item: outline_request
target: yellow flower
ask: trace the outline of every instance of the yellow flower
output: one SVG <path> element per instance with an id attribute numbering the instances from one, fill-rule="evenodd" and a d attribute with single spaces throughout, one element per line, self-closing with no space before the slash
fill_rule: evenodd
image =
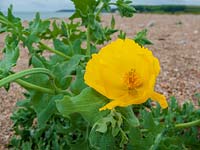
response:
<path id="1" fill-rule="evenodd" d="M 147 49 L 148 48 L 141 47 L 132 40 L 128 39 L 123 40 L 119 39 L 102 48 L 98 54 L 93 54 L 86 67 L 86 71 L 84 77 L 86 84 L 93 88 L 97 91 L 111 100 L 112 101 L 99 110 L 112 109 L 117 106 L 124 107 L 133 104 L 140 104 L 145 102 L 149 98 L 150 98 L 156 101 L 160 104 L 162 108 L 168 107 L 167 101 L 164 96 L 154 91 L 154 86 L 158 75 L 160 71 L 160 67 L 159 62 L 157 58 L 153 56 L 152 52 Z"/>

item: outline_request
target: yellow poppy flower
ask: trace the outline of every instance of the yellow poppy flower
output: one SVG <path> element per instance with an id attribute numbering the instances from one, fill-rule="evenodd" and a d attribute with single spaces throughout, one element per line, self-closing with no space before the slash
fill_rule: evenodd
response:
<path id="1" fill-rule="evenodd" d="M 168 107 L 167 101 L 164 96 L 154 91 L 154 86 L 158 75 L 160 71 L 160 67 L 159 62 L 157 58 L 153 56 L 152 52 L 147 49 L 136 44 L 133 40 L 129 39 L 121 40 L 123 39 L 117 39 L 117 40 L 106 46 L 101 49 L 98 54 L 93 54 L 91 60 L 87 63 L 86 70 L 84 77 L 86 84 L 93 88 L 97 91 L 111 100 L 107 105 L 104 106 L 99 110 L 112 109 L 117 106 L 124 107 L 133 104 L 140 104 L 145 102 L 149 98 L 150 98 L 156 101 L 160 104 L 162 108 Z"/>

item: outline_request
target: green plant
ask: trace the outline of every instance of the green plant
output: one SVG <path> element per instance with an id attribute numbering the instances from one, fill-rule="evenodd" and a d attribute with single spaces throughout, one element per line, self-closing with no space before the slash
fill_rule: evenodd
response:
<path id="1" fill-rule="evenodd" d="M 113 16 L 109 26 L 103 26 L 101 20 L 101 11 L 111 11 L 111 5 L 115 5 L 118 9 L 121 16 L 131 17 L 135 11 L 129 0 L 118 0 L 114 3 L 109 0 L 73 0 L 76 10 L 67 22 L 62 21 L 60 22 L 45 20 L 41 20 L 38 12 L 35 19 L 29 23 L 29 27 L 24 27 L 20 19 L 13 16 L 11 7 L 8 11 L 7 17 L 0 12 L 0 33 L 6 32 L 5 45 L 3 50 L 4 56 L 0 61 L 0 87 L 5 87 L 8 91 L 11 82 L 15 82 L 23 87 L 26 91 L 24 95 L 25 98 L 17 103 L 18 108 L 13 114 L 11 118 L 13 121 L 13 129 L 15 133 L 10 142 L 9 148 L 14 149 L 45 149 L 66 149 L 77 150 L 81 148 L 86 150 L 93 149 L 99 149 L 103 150 L 112 149 L 149 149 L 153 150 L 160 149 L 164 150 L 173 149 L 197 149 L 200 147 L 199 142 L 198 129 L 195 125 L 200 122 L 190 122 L 199 119 L 200 117 L 200 112 L 194 108 L 193 104 L 189 103 L 184 104 L 183 107 L 179 107 L 174 97 L 172 98 L 168 110 L 163 110 L 158 106 L 154 107 L 148 102 L 143 105 L 136 105 L 123 108 L 117 108 L 110 111 L 99 111 L 99 108 L 108 102 L 108 99 L 86 85 L 83 79 L 85 67 L 92 54 L 97 53 L 98 47 L 111 40 L 114 33 L 119 33 L 119 38 L 125 38 L 127 34 L 115 28 L 115 20 Z M 20 53 L 19 43 L 28 49 L 30 69 L 14 72 L 13 67 L 17 64 Z M 146 37 L 146 30 L 143 30 L 133 39 L 141 45 L 152 44 Z M 50 53 L 48 57 L 44 55 L 44 51 Z M 53 43 L 52 47 L 48 46 L 48 42 Z M 182 124 L 188 121 L 191 124 Z"/>

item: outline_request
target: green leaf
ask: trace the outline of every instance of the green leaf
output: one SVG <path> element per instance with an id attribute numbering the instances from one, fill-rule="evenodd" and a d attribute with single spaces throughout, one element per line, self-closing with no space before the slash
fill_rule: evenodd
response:
<path id="1" fill-rule="evenodd" d="M 53 38 L 57 38 L 57 37 L 61 32 L 61 30 L 58 26 L 55 20 L 54 20 L 52 24 L 53 30 L 52 28 L 51 34 Z"/>
<path id="2" fill-rule="evenodd" d="M 118 143 L 114 146 L 118 147 L 116 146 L 124 147 L 124 145 L 128 143 L 128 138 L 126 134 L 126 131 L 129 131 L 127 130 L 125 131 L 123 130 L 125 125 L 123 120 L 124 118 L 121 113 L 114 110 L 111 110 L 110 114 L 102 118 L 97 121 L 96 122 L 93 126 L 91 130 L 90 136 L 91 135 L 95 137 L 103 136 L 107 134 L 109 133 L 107 132 L 111 132 L 112 134 L 111 138 L 116 141 L 116 137 L 118 137 L 117 139 Z M 94 137 L 89 137 L 92 138 Z"/>
<path id="3" fill-rule="evenodd" d="M 45 59 L 42 59 L 41 56 L 37 55 L 33 55 L 31 58 L 31 65 L 32 63 L 33 67 L 38 68 L 45 68 L 45 67 L 44 63 Z"/>
<path id="4" fill-rule="evenodd" d="M 90 150 L 90 149 L 89 145 L 87 141 L 84 141 L 84 142 L 76 144 L 77 145 L 70 145 L 71 149 L 70 147 L 70 150 L 77 150 L 81 148 L 81 150 Z"/>
<path id="5" fill-rule="evenodd" d="M 95 123 L 94 128 L 96 128 L 96 132 L 105 133 L 107 132 L 108 128 L 108 126 L 107 128 L 108 124 L 112 122 L 112 124 L 116 124 L 116 121 L 114 121 L 112 116 L 110 115 L 106 117 L 104 117 L 104 118 L 99 120 Z"/>
<path id="6" fill-rule="evenodd" d="M 121 30 L 120 31 L 120 32 L 118 36 L 118 38 L 123 39 L 123 41 L 126 37 L 126 33 Z"/>
<path id="7" fill-rule="evenodd" d="M 33 34 L 37 34 L 41 35 L 42 33 L 46 32 L 50 25 L 50 21 L 48 20 L 46 20 L 42 21 L 40 17 L 40 15 L 41 14 L 37 13 L 36 12 L 35 19 L 29 23 L 29 31 Z"/>
<path id="8" fill-rule="evenodd" d="M 162 132 L 158 134 L 155 139 L 153 144 L 150 148 L 149 150 L 157 150 L 160 143 L 164 135 L 163 133 L 165 132 Z"/>
<path id="9" fill-rule="evenodd" d="M 28 142 L 26 142 L 22 144 L 22 149 L 25 150 L 30 150 L 32 146 L 32 143 Z"/>
<path id="10" fill-rule="evenodd" d="M 112 7 L 111 7 L 109 3 L 112 1 L 110 0 L 100 0 L 103 2 L 104 8 L 102 9 L 103 11 L 102 12 L 106 11 L 107 12 L 111 12 Z"/>
<path id="11" fill-rule="evenodd" d="M 59 52 L 63 52 L 63 53 L 68 55 L 71 56 L 73 52 L 72 51 L 69 47 L 68 45 L 67 45 L 63 42 L 58 39 L 55 39 L 53 40 L 54 46 L 55 49 L 61 51 Z"/>
<path id="12" fill-rule="evenodd" d="M 133 15 L 136 11 L 134 7 L 132 6 L 131 5 L 132 1 L 128 0 L 117 0 L 116 4 L 119 12 L 121 16 L 130 17 L 134 16 Z"/>
<path id="13" fill-rule="evenodd" d="M 15 22 L 19 23 L 20 22 L 20 18 L 15 17 L 12 12 L 13 8 L 13 7 L 11 4 L 9 8 L 8 7 L 7 17 L 8 21 L 13 22 L 14 22 L 17 23 Z"/>
<path id="14" fill-rule="evenodd" d="M 137 43 L 141 46 L 153 44 L 152 42 L 148 40 L 146 36 L 147 36 L 147 29 L 145 29 L 137 33 L 134 39 L 136 43 Z"/>
<path id="15" fill-rule="evenodd" d="M 114 29 L 115 27 L 115 19 L 113 15 L 112 14 L 111 25 L 111 29 Z"/>
<path id="16" fill-rule="evenodd" d="M 24 45 L 26 45 L 31 53 L 33 52 L 33 45 L 31 44 L 36 43 L 40 42 L 41 37 L 42 38 L 44 38 L 43 35 L 48 30 L 50 25 L 50 21 L 48 20 L 42 21 L 40 18 L 40 14 L 38 13 L 36 13 L 35 19 L 29 23 L 29 27 L 26 31 L 27 36 L 25 40 L 24 38 Z"/>
<path id="17" fill-rule="evenodd" d="M 81 25 L 81 23 L 77 21 L 75 22 L 71 21 L 70 23 L 62 22 L 61 26 L 62 30 L 61 35 L 63 36 L 63 40 L 62 41 L 70 45 L 72 43 L 77 40 L 81 40 L 82 42 L 82 38 L 85 36 L 85 32 L 84 32 L 79 29 Z"/>
<path id="18" fill-rule="evenodd" d="M 92 130 L 89 136 L 90 146 L 91 144 L 92 149 L 107 150 L 117 150 L 117 145 L 116 147 L 115 139 L 112 135 L 111 131 L 107 131 L 106 133 L 94 132 L 96 131 Z M 119 147 L 118 148 L 119 150 Z"/>
<path id="19" fill-rule="evenodd" d="M 25 78 L 23 78 L 23 80 L 32 84 L 38 85 L 39 86 L 48 88 L 54 90 L 54 87 L 52 85 L 52 80 L 49 80 L 49 77 L 45 74 L 37 73 L 37 74 L 35 73 L 33 74 L 32 74 L 29 76 Z M 30 92 L 34 92 L 34 90 L 29 88 L 26 89 Z"/>
<path id="20" fill-rule="evenodd" d="M 138 119 L 135 115 L 132 109 L 133 108 L 129 106 L 129 107 L 122 108 L 118 108 L 119 112 L 121 112 L 122 116 L 123 114 L 124 119 L 128 124 L 130 127 L 138 127 L 140 124 Z"/>
<path id="21" fill-rule="evenodd" d="M 76 75 L 75 80 L 71 83 L 70 88 L 70 89 L 73 93 L 77 95 L 78 94 L 80 94 L 83 89 L 87 87 L 85 83 L 84 82 L 84 72 L 85 74 L 84 70 L 81 70 L 83 69 L 79 66 L 80 67 L 77 67 L 76 71 Z"/>
<path id="22" fill-rule="evenodd" d="M 150 130 L 154 130 L 156 127 L 156 125 L 153 118 L 152 113 L 148 112 L 145 110 L 144 109 L 142 118 L 144 122 L 143 121 L 144 128 Z"/>
<path id="23" fill-rule="evenodd" d="M 76 39 L 73 43 L 73 50 L 74 54 L 81 55 L 83 54 L 81 46 L 82 41 L 80 40 L 82 39 Z"/>
<path id="24" fill-rule="evenodd" d="M 91 30 L 90 28 L 92 35 L 91 33 L 91 37 L 94 41 L 96 40 L 100 41 L 104 41 L 105 38 L 106 40 L 105 32 L 102 25 L 100 24 L 102 23 L 100 23 L 93 18 L 95 18 L 94 14 L 89 14 L 89 18 L 88 21 L 90 25 Z"/>
<path id="25" fill-rule="evenodd" d="M 77 18 L 85 17 L 87 16 L 89 12 L 94 12 L 96 7 L 97 2 L 95 1 L 97 0 L 70 0 L 74 3 L 75 7 L 75 12 L 70 18 L 70 19 Z"/>
<path id="26" fill-rule="evenodd" d="M 53 114 L 57 111 L 56 106 L 55 100 L 59 98 L 60 98 L 64 97 L 62 95 L 58 95 L 56 96 L 52 96 L 54 97 L 50 98 L 48 103 L 46 103 L 46 107 L 41 110 L 38 110 L 38 112 L 39 112 L 37 116 L 38 118 L 38 124 L 41 128 L 45 126 L 46 123 Z M 43 99 L 40 99 L 40 101 L 43 101 Z"/>
<path id="27" fill-rule="evenodd" d="M 93 129 L 91 129 L 97 131 L 95 132 L 106 133 L 110 127 L 110 129 L 111 129 L 113 137 L 114 136 L 115 136 L 119 133 L 121 126 L 123 122 L 122 118 L 120 113 L 115 112 L 114 113 L 112 109 L 111 113 L 104 117 L 100 119 L 93 125 Z"/>
<path id="28" fill-rule="evenodd" d="M 0 24 L 0 33 L 3 33 L 7 31 L 7 28 L 4 26 Z M 1 14 L 0 13 L 0 15 L 1 15 Z"/>
<path id="29" fill-rule="evenodd" d="M 4 26 L 5 32 L 7 29 L 7 32 L 11 32 L 13 35 L 17 35 L 17 33 L 20 38 L 23 35 L 19 35 L 22 31 L 25 28 L 22 25 L 20 18 L 14 16 L 12 12 L 12 5 L 8 8 L 7 15 L 6 17 L 3 13 L 0 13 L 0 19 L 2 22 L 1 21 L 2 25 L 3 28 Z"/>
<path id="30" fill-rule="evenodd" d="M 46 123 L 53 114 L 57 111 L 56 106 L 55 100 L 58 99 L 62 98 L 64 96 L 60 95 L 52 96 L 52 95 L 37 93 L 33 93 L 32 97 L 31 102 L 33 106 L 35 111 L 36 111 L 38 120 L 38 124 L 40 128 L 45 127 Z"/>
<path id="31" fill-rule="evenodd" d="M 54 67 L 51 68 L 54 75 L 55 75 L 56 79 L 55 79 L 57 86 L 61 88 L 61 89 L 65 89 L 68 88 L 69 84 L 69 81 L 71 84 L 72 74 L 72 73 L 76 71 L 76 69 L 78 66 L 81 60 L 84 59 L 85 56 L 81 55 L 75 55 L 68 61 L 58 63 L 53 59 L 51 63 L 55 63 Z"/>
<path id="32" fill-rule="evenodd" d="M 0 60 L 0 79 L 7 76 L 8 75 L 10 70 L 11 70 L 11 68 L 15 66 L 17 61 L 19 57 L 19 54 L 18 41 L 14 41 L 13 37 L 11 37 L 7 36 L 6 39 L 6 45 L 4 49 L 4 55 L 2 60 Z"/>
<path id="33" fill-rule="evenodd" d="M 74 113 L 80 113 L 90 124 L 94 124 L 97 120 L 101 119 L 106 113 L 107 115 L 107 111 L 99 111 L 99 109 L 107 103 L 107 98 L 106 98 L 90 88 L 86 88 L 78 95 L 74 97 L 65 96 L 63 99 L 59 100 L 56 101 L 56 105 L 59 112 L 63 115 L 67 117 L 71 114 Z"/>

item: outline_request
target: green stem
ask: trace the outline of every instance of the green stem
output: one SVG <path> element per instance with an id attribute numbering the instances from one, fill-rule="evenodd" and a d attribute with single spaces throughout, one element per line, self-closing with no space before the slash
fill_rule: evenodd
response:
<path id="1" fill-rule="evenodd" d="M 56 90 L 51 89 L 39 86 L 25 81 L 20 79 L 16 79 L 18 80 L 14 81 L 23 87 L 31 89 L 45 93 L 54 94 L 56 94 L 57 93 L 70 95 L 70 93 L 68 91 L 64 90 L 62 90 L 56 87 Z"/>
<path id="2" fill-rule="evenodd" d="M 88 23 L 87 30 L 87 48 L 86 55 L 88 56 L 92 55 L 91 54 L 90 50 L 91 52 L 90 42 L 90 25 Z"/>
<path id="3" fill-rule="evenodd" d="M 48 69 L 42 68 L 33 68 L 31 69 L 23 70 L 23 71 L 10 75 L 0 80 L 0 87 L 4 86 L 4 85 L 16 80 L 28 75 L 39 73 L 43 73 L 48 75 L 51 79 L 54 79 L 53 73 L 52 75 L 51 73 Z"/>
<path id="4" fill-rule="evenodd" d="M 45 93 L 54 94 L 55 94 L 55 91 L 51 89 L 38 86 L 22 80 L 20 79 L 16 79 L 18 80 L 14 81 L 23 87 L 28 88 L 38 91 Z"/>
<path id="5" fill-rule="evenodd" d="M 22 86 L 23 87 L 32 89 L 42 92 L 52 94 L 60 93 L 70 95 L 70 93 L 65 90 L 60 89 L 56 86 L 54 78 L 54 75 L 52 74 L 51 73 L 48 69 L 42 68 L 31 68 L 33 69 L 28 69 L 14 74 L 10 75 L 7 77 L 0 80 L 0 87 L 2 87 L 4 85 L 14 81 L 15 82 Z M 35 74 L 37 73 L 40 73 L 47 74 L 52 82 L 52 86 L 53 84 L 54 89 L 52 89 L 41 87 L 37 85 L 30 83 L 20 79 L 21 78 L 28 75 Z"/>
<path id="6" fill-rule="evenodd" d="M 175 128 L 179 129 L 182 128 L 186 128 L 194 126 L 200 125 L 200 119 L 197 119 L 199 120 L 189 122 L 187 123 L 183 123 L 177 124 L 176 123 Z"/>
<path id="7" fill-rule="evenodd" d="M 44 47 L 45 49 L 51 52 L 61 56 L 68 60 L 72 57 L 68 56 L 61 52 L 57 50 L 53 49 L 50 47 L 41 42 L 39 42 L 40 46 Z"/>

